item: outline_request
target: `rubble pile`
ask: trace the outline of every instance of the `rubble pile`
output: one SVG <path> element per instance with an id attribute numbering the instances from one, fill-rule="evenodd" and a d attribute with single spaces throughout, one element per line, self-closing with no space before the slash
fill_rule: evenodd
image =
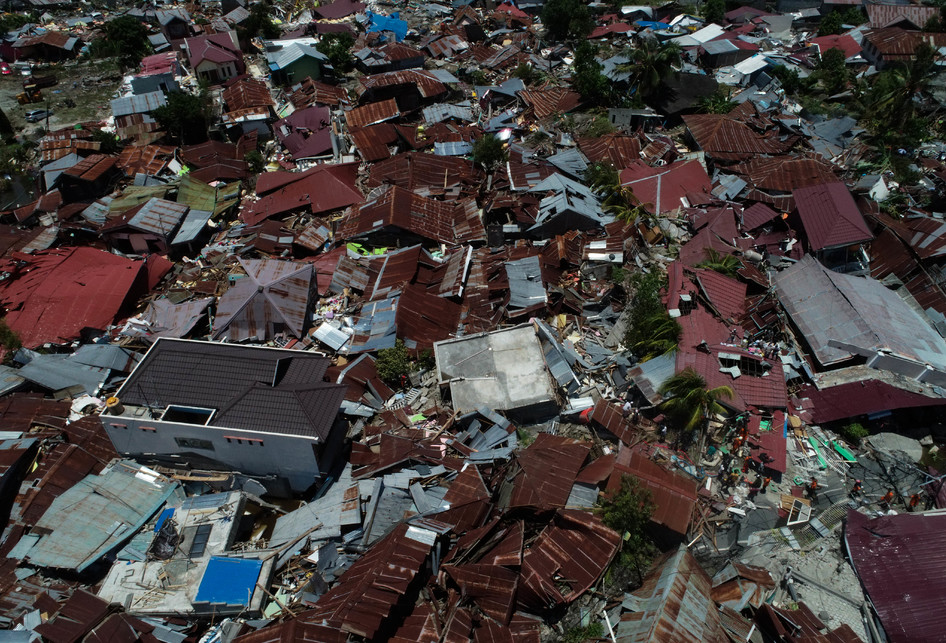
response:
<path id="1" fill-rule="evenodd" d="M 21 12 L 4 14 L 0 70 L 0 192 L 0 418 L 0 623 L 10 640 L 271 643 L 287 641 L 926 641 L 940 638 L 944 431 L 938 413 L 946 402 L 943 189 L 946 155 L 938 113 L 946 25 L 934 6 L 779 2 L 765 10 L 708 0 L 696 16 L 680 5 L 626 6 L 558 0 L 487 3 L 247 3 L 242 0 L 96 11 L 55 0 L 27 0 Z"/>

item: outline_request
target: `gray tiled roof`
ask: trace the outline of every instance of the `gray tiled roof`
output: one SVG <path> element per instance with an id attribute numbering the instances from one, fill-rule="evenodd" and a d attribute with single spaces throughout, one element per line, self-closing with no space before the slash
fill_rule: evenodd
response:
<path id="1" fill-rule="evenodd" d="M 163 338 L 158 340 L 119 391 L 118 396 L 124 403 L 162 409 L 171 404 L 217 409 L 209 425 L 270 433 L 325 438 L 329 433 L 346 390 L 346 386 L 326 383 L 322 379 L 331 361 L 324 357 L 299 351 L 207 342 L 187 341 Z M 290 359 L 276 386 L 272 385 L 278 362 Z"/>

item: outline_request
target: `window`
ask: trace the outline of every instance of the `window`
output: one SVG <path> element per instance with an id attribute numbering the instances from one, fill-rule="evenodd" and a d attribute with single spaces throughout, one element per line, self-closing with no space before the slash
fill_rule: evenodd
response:
<path id="1" fill-rule="evenodd" d="M 193 540 L 190 547 L 188 557 L 191 558 L 198 558 L 204 554 L 212 529 L 212 524 L 202 524 L 197 527 Z"/>
<path id="2" fill-rule="evenodd" d="M 179 447 L 189 449 L 195 449 L 214 450 L 214 447 L 211 441 L 202 439 L 194 438 L 176 437 L 175 441 Z"/>

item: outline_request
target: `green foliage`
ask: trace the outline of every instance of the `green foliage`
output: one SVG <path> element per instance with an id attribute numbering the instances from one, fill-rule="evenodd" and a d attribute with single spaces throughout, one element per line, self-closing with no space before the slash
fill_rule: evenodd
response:
<path id="1" fill-rule="evenodd" d="M 410 356 L 406 347 L 399 338 L 395 343 L 395 347 L 379 350 L 376 362 L 376 367 L 378 375 L 382 380 L 390 384 L 399 385 L 401 376 L 409 374 L 411 361 Z"/>
<path id="2" fill-rule="evenodd" d="M 596 59 L 597 52 L 595 46 L 586 40 L 582 40 L 576 48 L 573 66 L 572 81 L 572 86 L 585 100 L 595 104 L 602 105 L 607 103 L 611 86 L 609 79 L 602 72 L 603 67 Z"/>
<path id="3" fill-rule="evenodd" d="M 703 6 L 703 18 L 707 21 L 713 23 L 718 23 L 723 20 L 726 12 L 726 5 L 725 0 L 707 0 Z"/>
<path id="4" fill-rule="evenodd" d="M 708 258 L 695 267 L 713 270 L 729 277 L 735 278 L 738 270 L 741 266 L 740 260 L 732 254 L 722 254 L 711 248 L 706 248 L 705 253 Z"/>
<path id="5" fill-rule="evenodd" d="M 830 96 L 843 92 L 847 88 L 850 75 L 846 66 L 844 53 L 839 49 L 831 48 L 821 54 L 813 75 L 826 94 Z"/>
<path id="6" fill-rule="evenodd" d="M 487 171 L 491 171 L 506 161 L 508 153 L 503 142 L 498 138 L 489 134 L 485 134 L 474 142 L 472 155 L 474 163 L 478 164 Z"/>
<path id="7" fill-rule="evenodd" d="M 520 63 L 513 72 L 513 76 L 523 81 L 526 85 L 530 85 L 538 80 L 541 74 L 530 63 Z"/>
<path id="8" fill-rule="evenodd" d="M 11 144 L 0 147 L 0 173 L 7 174 L 21 174 L 23 173 L 29 159 L 31 149 L 35 147 L 35 143 Z"/>
<path id="9" fill-rule="evenodd" d="M 869 435 L 869 431 L 859 423 L 856 422 L 843 426 L 840 431 L 841 435 L 849 442 L 856 445 L 861 439 Z"/>
<path id="10" fill-rule="evenodd" d="M 166 133 L 184 144 L 198 143 L 206 140 L 209 121 L 209 112 L 208 97 L 204 91 L 199 94 L 193 94 L 179 91 L 167 94 L 167 104 L 152 110 L 152 115 Z"/>
<path id="11" fill-rule="evenodd" d="M 486 86 L 490 84 L 489 78 L 483 69 L 475 69 L 467 73 L 467 76 L 472 84 L 478 86 Z"/>
<path id="12" fill-rule="evenodd" d="M 247 164 L 248 170 L 253 174 L 259 174 L 263 172 L 265 168 L 266 161 L 262 154 L 257 150 L 251 150 L 246 153 L 244 159 Z"/>
<path id="13" fill-rule="evenodd" d="M 0 318 L 0 345 L 9 352 L 14 352 L 19 349 L 22 345 L 21 341 L 17 333 L 8 326 L 4 318 Z"/>
<path id="14" fill-rule="evenodd" d="M 703 113 L 714 114 L 726 114 L 733 110 L 738 104 L 731 99 L 732 94 L 731 90 L 725 90 L 719 87 L 714 93 L 707 96 L 702 97 L 699 102 L 699 111 Z"/>
<path id="15" fill-rule="evenodd" d="M 819 36 L 833 35 L 840 34 L 844 31 L 843 24 L 843 20 L 841 14 L 836 11 L 833 11 L 823 18 L 819 26 L 818 35 Z"/>
<path id="16" fill-rule="evenodd" d="M 644 362 L 664 354 L 673 352 L 677 349 L 682 331 L 681 325 L 666 312 L 662 311 L 643 319 L 639 324 L 639 333 L 642 337 L 633 347 L 634 353 Z"/>
<path id="17" fill-rule="evenodd" d="M 433 370 L 436 366 L 436 362 L 434 354 L 432 350 L 428 348 L 423 350 L 418 356 L 417 365 L 421 370 Z"/>
<path id="18" fill-rule="evenodd" d="M 630 62 L 618 67 L 619 71 L 629 72 L 632 93 L 638 98 L 645 101 L 653 96 L 657 91 L 663 80 L 669 76 L 677 73 L 677 69 L 682 62 L 682 51 L 678 44 L 671 42 L 660 43 L 654 39 L 647 38 L 641 41 L 638 46 L 625 52 Z"/>
<path id="19" fill-rule="evenodd" d="M 548 38 L 554 41 L 583 38 L 591 32 L 594 26 L 594 21 L 587 6 L 579 0 L 548 0 L 544 5 L 541 16 L 542 22 L 545 26 Z"/>
<path id="20" fill-rule="evenodd" d="M 776 65 L 771 70 L 773 76 L 779 80 L 786 94 L 793 95 L 807 90 L 810 83 L 809 79 L 802 79 L 796 68 L 790 68 L 784 65 Z"/>
<path id="21" fill-rule="evenodd" d="M 605 497 L 601 502 L 598 510 L 600 518 L 605 525 L 623 536 L 623 547 L 617 564 L 635 569 L 640 582 L 643 578 L 643 571 L 656 554 L 657 550 L 647 532 L 648 525 L 655 508 L 652 496 L 636 477 L 625 475 L 621 479 L 621 488 Z"/>
<path id="22" fill-rule="evenodd" d="M 5 13 L 0 18 L 0 33 L 7 33 L 10 31 L 15 30 L 35 20 L 30 16 L 22 14 L 10 13 Z"/>
<path id="23" fill-rule="evenodd" d="M 585 131 L 585 135 L 592 138 L 597 138 L 606 135 L 615 131 L 615 127 L 613 126 L 608 118 L 607 114 L 597 114 L 592 120 Z"/>
<path id="24" fill-rule="evenodd" d="M 661 290 L 665 285 L 665 280 L 662 274 L 653 269 L 650 273 L 636 272 L 630 276 L 630 285 L 634 293 L 628 305 L 630 309 L 630 315 L 628 327 L 625 337 L 625 345 L 632 348 L 649 338 L 647 334 L 646 321 L 658 315 L 666 313 L 661 297 Z"/>
<path id="25" fill-rule="evenodd" d="M 95 130 L 92 134 L 92 140 L 100 143 L 99 151 L 104 154 L 119 154 L 124 147 L 114 133 L 107 132 L 103 130 Z"/>
<path id="26" fill-rule="evenodd" d="M 126 15 L 107 21 L 102 29 L 103 35 L 93 40 L 90 46 L 90 52 L 93 57 L 100 58 L 115 57 L 124 68 L 132 68 L 137 66 L 143 57 L 149 54 L 152 48 L 148 38 L 148 30 L 139 20 L 131 16 Z"/>
<path id="27" fill-rule="evenodd" d="M 604 635 L 604 626 L 599 622 L 593 622 L 584 627 L 576 626 L 565 631 L 561 641 L 564 643 L 581 643 L 590 639 L 595 640 L 602 638 Z"/>
<path id="28" fill-rule="evenodd" d="M 611 163 L 596 162 L 589 165 L 583 174 L 584 182 L 600 195 L 605 196 L 619 187 L 619 175 L 617 170 Z"/>
<path id="29" fill-rule="evenodd" d="M 849 7 L 842 15 L 842 24 L 857 26 L 865 23 L 868 19 L 867 15 L 858 7 Z"/>
<path id="30" fill-rule="evenodd" d="M 614 284 L 623 286 L 628 276 L 628 273 L 626 269 L 620 266 L 612 266 L 611 273 L 611 280 Z"/>
<path id="31" fill-rule="evenodd" d="M 517 430 L 517 440 L 520 448 L 525 448 L 532 444 L 536 440 L 536 435 L 532 433 L 526 429 L 519 427 Z"/>
<path id="32" fill-rule="evenodd" d="M 354 44 L 354 38 L 349 32 L 331 32 L 323 35 L 320 41 L 316 46 L 316 49 L 327 56 L 333 68 L 338 72 L 343 73 L 351 69 L 353 59 L 351 53 L 351 49 Z"/>
<path id="33" fill-rule="evenodd" d="M 257 2 L 250 7 L 249 17 L 238 27 L 238 33 L 242 39 L 249 41 L 259 37 L 269 40 L 276 39 L 281 35 L 281 28 L 272 21 L 270 7 L 266 4 L 261 2 Z"/>
<path id="34" fill-rule="evenodd" d="M 691 368 L 687 368 L 664 382 L 659 389 L 660 394 L 670 397 L 661 404 L 662 409 L 683 431 L 692 431 L 702 428 L 706 420 L 713 415 L 725 413 L 725 409 L 717 401 L 722 398 L 731 399 L 735 396 L 730 386 L 721 386 L 707 390 L 705 379 Z"/>

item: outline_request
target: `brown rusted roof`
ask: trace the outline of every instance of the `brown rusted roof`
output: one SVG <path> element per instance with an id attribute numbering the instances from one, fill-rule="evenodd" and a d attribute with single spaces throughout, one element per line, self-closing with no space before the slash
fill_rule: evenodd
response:
<path id="1" fill-rule="evenodd" d="M 548 118 L 556 114 L 564 114 L 576 108 L 581 102 L 581 95 L 570 89 L 558 87 L 542 90 L 526 90 L 518 93 L 526 104 L 532 108 L 536 117 L 540 119 Z"/>
<path id="2" fill-rule="evenodd" d="M 447 92 L 446 86 L 427 72 L 420 70 L 400 70 L 367 76 L 360 79 L 359 86 L 355 89 L 359 97 L 369 90 L 398 85 L 411 85 L 416 87 L 422 97 L 427 98 L 432 98 Z"/>
<path id="3" fill-rule="evenodd" d="M 80 639 L 102 621 L 110 609 L 109 603 L 80 588 L 62 606 L 60 610 L 48 620 L 36 627 L 35 631 L 52 643 L 72 643 Z"/>
<path id="4" fill-rule="evenodd" d="M 346 122 L 350 128 L 358 128 L 383 122 L 400 116 L 400 112 L 396 102 L 393 98 L 353 108 L 345 112 Z"/>
<path id="5" fill-rule="evenodd" d="M 117 165 L 128 176 L 134 176 L 137 172 L 154 176 L 161 172 L 173 158 L 174 150 L 173 146 L 147 145 L 145 146 L 126 146 L 120 154 Z"/>
<path id="6" fill-rule="evenodd" d="M 762 136 L 748 125 L 723 114 L 691 114 L 682 117 L 690 134 L 701 150 L 708 155 L 725 159 L 737 159 L 748 158 L 756 154 L 782 154 L 790 148 L 790 142 L 779 140 L 774 130 Z"/>
<path id="7" fill-rule="evenodd" d="M 359 207 L 349 209 L 338 230 L 337 237 L 343 240 L 363 236 L 386 228 L 390 226 L 413 233 L 423 238 L 447 244 L 461 243 L 485 238 L 485 232 L 474 202 L 457 201 L 448 203 L 430 199 L 395 186 L 385 186 L 376 191 L 376 197 Z"/>
<path id="8" fill-rule="evenodd" d="M 95 181 L 115 166 L 118 160 L 116 157 L 108 156 L 100 154 L 93 154 L 63 172 L 63 174 L 85 181 Z"/>
<path id="9" fill-rule="evenodd" d="M 608 490 L 620 489 L 621 477 L 625 474 L 629 474 L 637 478 L 652 495 L 655 507 L 651 520 L 681 534 L 686 535 L 697 498 L 697 484 L 694 479 L 665 469 L 649 458 L 637 448 L 632 449 L 622 446 L 619 452 L 614 473 L 609 480 Z"/>
<path id="10" fill-rule="evenodd" d="M 394 184 L 411 191 L 427 190 L 431 192 L 445 191 L 455 187 L 465 191 L 469 191 L 479 186 L 483 179 L 483 174 L 471 161 L 458 157 L 442 156 L 418 152 L 406 152 L 372 165 L 366 184 L 370 189 L 386 183 Z"/>
<path id="11" fill-rule="evenodd" d="M 498 565 L 476 564 L 466 564 L 459 566 L 445 565 L 442 570 L 459 586 L 462 597 L 475 603 L 485 614 L 504 626 L 510 622 L 515 605 L 515 599 L 519 576 L 516 572 Z"/>
<path id="12" fill-rule="evenodd" d="M 298 109 L 317 104 L 325 105 L 334 107 L 340 104 L 348 104 L 348 94 L 343 88 L 319 82 L 307 77 L 300 85 L 293 86 L 293 90 L 289 97 L 290 102 Z"/>
<path id="13" fill-rule="evenodd" d="M 946 34 L 908 31 L 898 27 L 890 27 L 870 30 L 864 34 L 864 47 L 871 46 L 887 61 L 907 60 L 913 57 L 917 46 L 922 42 L 928 42 L 935 50 L 946 45 Z"/>
<path id="14" fill-rule="evenodd" d="M 565 507 L 576 478 L 590 452 L 589 445 L 560 436 L 540 432 L 535 441 L 527 448 L 518 452 L 514 458 L 518 471 L 515 475 L 514 487 L 509 502 L 509 508 L 525 506 L 548 507 Z"/>
<path id="15" fill-rule="evenodd" d="M 625 643 L 646 643 L 670 641 L 677 643 L 717 643 L 728 640 L 721 627 L 717 608 L 711 597 L 711 580 L 691 553 L 682 545 L 675 551 L 669 552 L 656 562 L 640 587 L 632 592 L 642 609 L 624 612 L 615 628 L 618 639 Z"/>
<path id="16" fill-rule="evenodd" d="M 731 166 L 730 170 L 741 175 L 756 188 L 767 191 L 790 192 L 795 188 L 838 181 L 832 167 L 818 160 L 788 156 L 776 156 L 764 158 L 753 158 L 743 163 Z"/>
<path id="17" fill-rule="evenodd" d="M 248 77 L 241 77 L 231 81 L 222 92 L 222 97 L 228 112 L 232 112 L 249 108 L 271 106 L 275 106 L 275 102 L 272 97 L 268 87 L 264 81 Z"/>
<path id="18" fill-rule="evenodd" d="M 382 161 L 389 158 L 391 154 L 390 146 L 399 140 L 397 129 L 390 123 L 379 123 L 371 126 L 355 128 L 351 130 L 352 141 L 364 160 L 368 162 Z"/>
<path id="19" fill-rule="evenodd" d="M 411 285 L 402 292 L 396 312 L 397 337 L 403 339 L 408 349 L 420 351 L 433 348 L 435 342 L 451 338 L 457 333 L 463 306 L 450 300 L 427 293 L 423 286 Z"/>
<path id="20" fill-rule="evenodd" d="M 887 4 L 868 2 L 866 8 L 870 27 L 877 29 L 905 20 L 909 21 L 918 28 L 922 29 L 930 18 L 939 15 L 937 7 L 913 4 Z"/>
<path id="21" fill-rule="evenodd" d="M 596 582 L 615 556 L 622 537 L 607 527 L 594 515 L 584 511 L 558 510 L 550 523 L 524 554 L 517 600 L 520 607 L 530 613 L 542 613 L 549 609 L 570 603 L 586 591 Z"/>

